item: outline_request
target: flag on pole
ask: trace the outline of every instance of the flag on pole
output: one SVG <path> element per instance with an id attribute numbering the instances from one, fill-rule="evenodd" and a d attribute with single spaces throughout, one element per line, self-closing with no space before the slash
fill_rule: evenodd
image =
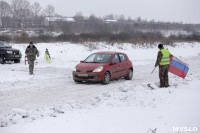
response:
<path id="1" fill-rule="evenodd" d="M 45 57 L 44 57 L 46 61 L 46 62 L 51 63 L 51 59 L 50 59 L 48 54 L 45 52 Z"/>
<path id="2" fill-rule="evenodd" d="M 170 63 L 169 72 L 170 72 L 178 76 L 183 78 L 183 80 L 186 76 L 189 70 L 189 68 L 188 64 L 185 63 L 180 60 L 176 57 L 172 55 L 171 55 L 170 59 Z"/>

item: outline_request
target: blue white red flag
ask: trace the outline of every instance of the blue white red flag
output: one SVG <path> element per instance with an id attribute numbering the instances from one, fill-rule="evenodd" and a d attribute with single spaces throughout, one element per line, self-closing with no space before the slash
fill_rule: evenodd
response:
<path id="1" fill-rule="evenodd" d="M 176 57 L 175 58 L 172 54 L 170 58 L 170 63 L 169 72 L 170 72 L 178 76 L 183 78 L 183 80 L 186 76 L 189 70 L 189 66 L 185 63 L 180 60 Z"/>

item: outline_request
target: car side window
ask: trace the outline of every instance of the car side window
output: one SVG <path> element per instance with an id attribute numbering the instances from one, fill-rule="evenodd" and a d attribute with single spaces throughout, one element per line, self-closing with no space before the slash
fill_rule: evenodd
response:
<path id="1" fill-rule="evenodd" d="M 127 60 L 126 56 L 123 54 L 119 54 L 119 55 L 121 62 L 126 62 Z"/>
<path id="2" fill-rule="evenodd" d="M 118 62 L 116 63 L 120 63 L 119 57 L 117 53 L 115 56 L 114 54 L 114 58 L 113 56 L 111 63 Z"/>

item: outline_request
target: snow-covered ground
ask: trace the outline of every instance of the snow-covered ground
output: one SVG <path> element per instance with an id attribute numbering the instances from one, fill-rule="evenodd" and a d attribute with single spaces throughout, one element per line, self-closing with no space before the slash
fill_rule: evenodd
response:
<path id="1" fill-rule="evenodd" d="M 144 46 L 126 44 L 109 46 L 103 43 L 97 44 L 88 43 L 90 44 L 51 43 L 47 44 L 35 44 L 40 52 L 40 56 L 36 62 L 34 71 L 35 75 L 31 76 L 28 73 L 28 65 L 24 65 L 24 54 L 20 64 L 16 64 L 9 62 L 0 66 L 0 133 L 81 133 L 134 133 L 170 133 L 174 132 L 178 133 L 178 131 L 173 131 L 173 127 L 190 127 L 198 130 L 195 132 L 200 132 L 200 88 L 200 73 L 199 69 L 200 63 L 200 43 L 195 43 L 191 44 L 185 43 L 176 44 L 176 47 L 166 46 L 172 54 L 189 64 L 190 69 L 186 79 L 182 79 L 169 73 L 171 87 L 167 88 L 158 88 L 159 83 L 158 72 L 158 67 L 152 75 L 151 72 L 154 66 L 158 50 L 156 45 L 152 46 L 148 45 Z M 118 51 L 126 53 L 134 64 L 134 78 L 130 82 L 123 79 L 117 81 L 113 81 L 108 85 L 85 83 L 77 84 L 72 81 L 72 71 L 75 65 L 86 58 L 90 54 L 99 51 Z M 52 58 L 52 63 L 49 64 L 44 61 L 44 52 L 47 47 Z M 27 44 L 12 44 L 13 47 L 20 49 L 23 55 Z M 156 89 L 152 90 L 146 85 L 150 83 Z"/>

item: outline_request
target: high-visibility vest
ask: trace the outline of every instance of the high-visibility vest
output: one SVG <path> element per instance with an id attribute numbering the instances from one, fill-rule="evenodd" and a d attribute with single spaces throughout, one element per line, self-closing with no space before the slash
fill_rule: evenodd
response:
<path id="1" fill-rule="evenodd" d="M 160 65 L 166 65 L 170 64 L 170 54 L 169 50 L 163 49 L 161 49 L 161 51 L 163 55 L 160 62 Z"/>

